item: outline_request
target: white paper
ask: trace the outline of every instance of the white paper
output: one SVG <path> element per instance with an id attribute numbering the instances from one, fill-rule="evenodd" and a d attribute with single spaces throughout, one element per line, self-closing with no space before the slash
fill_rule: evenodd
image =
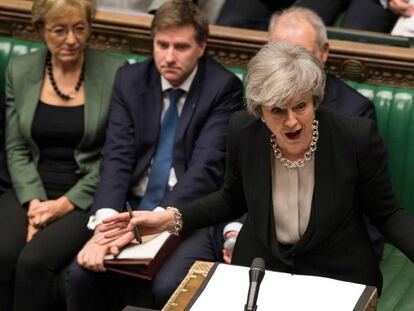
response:
<path id="1" fill-rule="evenodd" d="M 165 231 L 156 236 L 150 240 L 141 244 L 132 244 L 123 249 L 118 255 L 115 259 L 153 259 L 156 255 L 165 242 L 171 234 Z M 106 255 L 104 260 L 114 259 L 114 255 Z"/>
<path id="2" fill-rule="evenodd" d="M 391 33 L 392 35 L 410 37 L 414 37 L 414 15 L 410 16 L 412 17 L 407 17 L 401 16 L 398 20 L 393 29 Z M 410 0 L 409 3 L 414 6 L 414 0 Z"/>
<path id="3" fill-rule="evenodd" d="M 366 286 L 360 284 L 345 282 L 327 278 L 309 276 L 295 275 L 270 271 L 266 271 L 264 278 L 261 284 L 257 304 L 257 311 L 275 311 L 273 310 L 290 311 L 349 311 L 353 310 L 359 298 L 363 292 Z M 247 298 L 249 283 L 249 268 L 231 265 L 219 264 L 216 270 L 204 290 L 191 309 L 191 311 L 209 311 L 213 310 L 242 311 L 246 302 Z"/>

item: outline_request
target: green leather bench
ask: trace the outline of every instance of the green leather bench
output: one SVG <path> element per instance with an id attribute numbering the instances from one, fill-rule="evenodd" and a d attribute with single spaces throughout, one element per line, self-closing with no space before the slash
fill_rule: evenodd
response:
<path id="1" fill-rule="evenodd" d="M 375 103 L 379 130 L 390 152 L 389 164 L 394 190 L 399 200 L 401 207 L 407 211 L 414 218 L 414 160 L 414 144 L 412 140 L 414 136 L 414 91 L 383 86 L 373 86 L 365 84 L 360 84 L 348 81 L 349 84 Z M 384 277 L 383 292 L 378 304 L 378 310 L 383 311 L 414 311 L 414 265 L 397 249 L 387 243 L 381 267 Z M 10 56 L 16 54 L 24 54 L 44 46 L 40 43 L 23 40 L 10 37 L 0 37 L 0 86 L 4 88 L 4 72 Z M 129 54 L 111 53 L 116 56 L 130 62 L 139 62 L 147 57 Z M 244 81 L 246 70 L 238 68 L 229 68 Z"/>

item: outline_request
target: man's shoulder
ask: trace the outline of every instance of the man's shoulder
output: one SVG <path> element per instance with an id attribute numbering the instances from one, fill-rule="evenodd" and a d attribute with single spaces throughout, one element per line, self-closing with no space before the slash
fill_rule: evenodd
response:
<path id="1" fill-rule="evenodd" d="M 218 78 L 222 77 L 223 78 L 237 78 L 237 76 L 224 66 L 212 58 L 208 56 L 206 56 L 200 60 L 200 64 L 204 64 L 205 70 L 206 70 L 206 74 L 213 74 L 217 75 Z"/>
<path id="2" fill-rule="evenodd" d="M 352 116 L 359 116 L 376 120 L 375 113 L 375 106 L 371 100 L 364 96 L 341 80 L 331 75 L 328 75 L 327 78 L 325 90 L 325 97 L 323 101 L 323 106 L 325 106 L 341 113 Z"/>
<path id="3" fill-rule="evenodd" d="M 152 57 L 149 58 L 143 61 L 131 64 L 127 63 L 119 70 L 123 73 L 121 74 L 133 75 L 137 75 L 151 71 L 153 71 L 158 72 L 157 67 L 156 69 L 155 63 Z"/>
<path id="4" fill-rule="evenodd" d="M 263 123 L 257 118 L 244 109 L 245 110 L 238 111 L 233 114 L 230 121 L 231 127 L 236 127 L 238 131 L 241 131 L 250 129 L 254 129 L 260 127 Z"/>
<path id="5" fill-rule="evenodd" d="M 326 86 L 326 90 L 328 94 L 333 93 L 341 99 L 347 99 L 351 98 L 358 101 L 359 102 L 364 102 L 364 103 L 369 101 L 369 99 L 364 96 L 347 84 L 347 83 L 340 79 L 332 75 L 327 74 Z"/>
<path id="6" fill-rule="evenodd" d="M 225 93 L 229 91 L 234 92 L 238 92 L 242 95 L 243 91 L 243 87 L 242 82 L 238 77 L 226 68 L 213 59 L 205 55 L 199 62 L 198 72 L 195 78 L 198 87 L 202 87 L 206 92 L 204 93 L 219 93 L 223 92 Z"/>
<path id="7" fill-rule="evenodd" d="M 118 79 L 122 85 L 128 88 L 133 86 L 136 90 L 142 87 L 148 87 L 153 85 L 154 81 L 159 81 L 160 76 L 152 57 L 144 61 L 132 64 L 126 64 L 118 69 Z"/>
<path id="8" fill-rule="evenodd" d="M 375 126 L 375 122 L 368 118 L 358 116 L 354 116 L 346 115 L 337 111 L 321 106 L 316 110 L 316 115 L 319 122 L 323 124 L 322 126 L 331 128 L 332 129 L 327 131 L 337 133 L 342 132 L 346 135 L 351 134 L 355 135 L 361 132 L 366 132 L 371 126 Z"/>

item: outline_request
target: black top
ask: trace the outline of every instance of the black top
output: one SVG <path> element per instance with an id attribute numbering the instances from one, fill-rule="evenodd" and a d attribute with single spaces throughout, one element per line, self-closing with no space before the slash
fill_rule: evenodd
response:
<path id="1" fill-rule="evenodd" d="M 0 194 L 6 189 L 10 188 L 10 180 L 7 168 L 6 161 L 6 156 L 4 143 L 5 139 L 4 135 L 5 117 L 5 98 L 3 93 L 0 89 Z"/>
<path id="2" fill-rule="evenodd" d="M 75 149 L 82 139 L 84 131 L 84 106 L 56 106 L 47 104 L 39 101 L 32 124 L 32 136 L 39 149 L 40 159 L 39 158 L 38 170 L 49 199 L 57 198 L 66 192 L 77 182 L 78 178 L 76 172 L 78 166 L 75 160 L 74 153 Z"/>

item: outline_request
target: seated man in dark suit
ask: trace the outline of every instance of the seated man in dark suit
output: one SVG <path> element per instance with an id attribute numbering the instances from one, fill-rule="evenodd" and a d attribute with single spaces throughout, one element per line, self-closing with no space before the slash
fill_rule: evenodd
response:
<path id="1" fill-rule="evenodd" d="M 153 58 L 141 63 L 124 66 L 118 71 L 115 81 L 101 169 L 101 178 L 91 210 L 92 216 L 88 226 L 92 229 L 105 217 L 121 211 L 128 200 L 134 208 L 151 210 L 158 206 L 167 207 L 182 202 L 190 202 L 218 189 L 223 181 L 228 120 L 235 111 L 242 109 L 243 101 L 243 89 L 241 81 L 232 73 L 205 55 L 205 50 L 208 33 L 208 20 L 191 1 L 168 1 L 158 9 L 152 23 L 153 47 Z M 96 233 L 79 253 L 69 272 L 70 283 L 68 297 L 68 310 L 119 310 L 126 304 L 147 304 L 146 298 L 152 297 L 156 301 L 150 305 L 161 307 L 170 296 L 195 260 L 220 260 L 212 247 L 209 229 L 195 230 L 182 241 L 161 268 L 152 282 L 146 282 L 105 271 L 103 260 L 108 251 L 107 246 L 98 244 L 100 233 Z"/>
<path id="2" fill-rule="evenodd" d="M 7 167 L 5 149 L 5 135 L 4 131 L 5 127 L 5 99 L 4 95 L 2 91 L 0 91 L 0 194 L 1 194 L 10 188 L 10 181 Z"/>
<path id="3" fill-rule="evenodd" d="M 291 43 L 303 46 L 310 51 L 323 63 L 327 61 L 329 53 L 329 46 L 326 28 L 320 17 L 310 10 L 298 7 L 294 7 L 278 13 L 274 14 L 269 25 L 269 41 L 285 40 Z M 321 105 L 343 114 L 354 116 L 364 117 L 376 120 L 375 108 L 373 103 L 341 80 L 332 75 L 328 74 L 326 80 L 324 92 L 324 97 Z M 367 224 L 370 236 L 373 243 L 378 260 L 380 261 L 382 257 L 384 240 L 382 236 L 375 227 L 368 223 Z M 234 239 L 240 229 L 241 224 L 231 223 L 225 227 L 223 232 L 225 240 Z M 231 250 L 224 246 L 224 259 L 227 261 L 231 260 Z"/>

